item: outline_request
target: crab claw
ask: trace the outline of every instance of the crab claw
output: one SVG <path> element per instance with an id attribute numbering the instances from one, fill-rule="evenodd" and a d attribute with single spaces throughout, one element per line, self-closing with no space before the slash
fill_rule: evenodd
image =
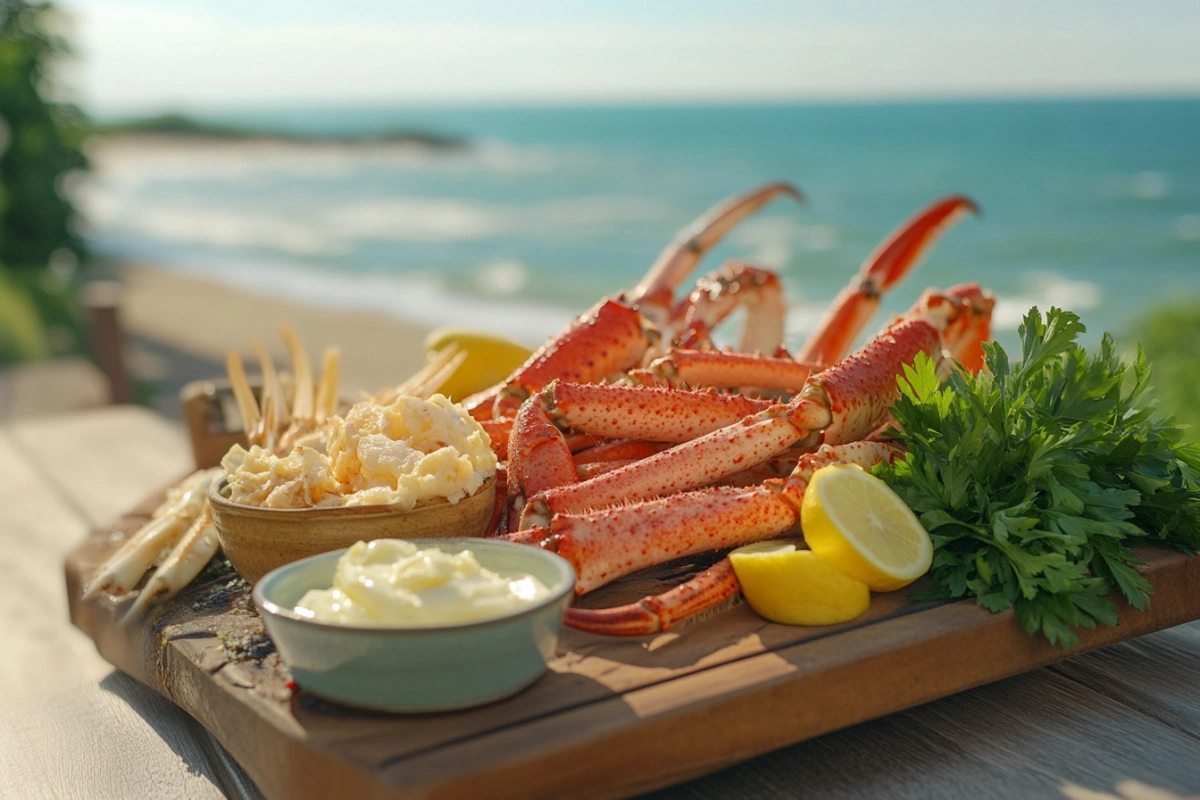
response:
<path id="1" fill-rule="evenodd" d="M 842 359 L 879 306 L 881 296 L 906 276 L 937 237 L 966 212 L 979 213 L 978 205 L 964 195 L 954 195 L 940 199 L 900 226 L 868 257 L 855 280 L 837 296 L 828 314 L 796 357 L 797 361 L 833 364 Z"/>

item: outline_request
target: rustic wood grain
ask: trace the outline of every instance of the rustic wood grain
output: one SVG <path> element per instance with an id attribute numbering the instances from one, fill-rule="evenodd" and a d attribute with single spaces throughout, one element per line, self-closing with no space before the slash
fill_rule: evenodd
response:
<path id="1" fill-rule="evenodd" d="M 40 420 L 0 427 L 0 617 L 3 621 L 4 644 L 0 656 L 0 797 L 31 798 L 260 797 L 252 783 L 197 721 L 157 693 L 114 669 L 97 654 L 94 643 L 67 623 L 67 605 L 62 580 L 62 562 L 69 547 L 77 545 L 107 506 L 71 489 L 81 483 L 109 485 L 117 494 L 108 507 L 120 503 L 127 509 L 149 487 L 184 467 L 177 452 L 164 459 L 134 447 L 110 452 L 103 467 L 105 475 L 94 479 L 84 468 L 78 449 L 105 432 L 111 420 L 115 431 L 138 430 L 154 437 L 161 423 L 145 410 L 107 409 L 74 417 Z M 118 475 L 132 484 L 120 487 Z"/>
<path id="2" fill-rule="evenodd" d="M 1135 686 L 1147 671 L 1173 665 L 1183 695 L 1168 703 L 1177 708 L 1196 710 L 1200 683 L 1200 650 L 1191 650 L 1181 663 L 1174 638 L 1197 638 L 1200 626 L 1195 623 L 1087 654 L 1059 665 L 1009 679 L 783 749 L 691 783 L 645 796 L 645 800 L 687 800 L 691 798 L 784 798 L 804 796 L 849 800 L 872 798 L 1060 798 L 1067 784 L 1107 791 L 1130 779 L 1189 795 L 1200 791 L 1200 740 L 1163 723 L 1134 707 L 1112 702 L 1106 695 L 1061 674 L 1080 662 L 1125 660 L 1140 650 L 1139 669 L 1125 673 L 1122 683 Z"/>
<path id="3" fill-rule="evenodd" d="M 675 632 L 637 640 L 616 640 L 569 631 L 546 678 L 516 698 L 479 709 L 451 714 L 402 716 L 351 711 L 285 689 L 288 673 L 267 641 L 242 583 L 222 559 L 215 560 L 193 586 L 137 626 L 115 627 L 122 606 L 106 599 L 76 603 L 80 582 L 120 538 L 98 532 L 77 549 L 66 563 L 73 621 L 93 637 L 103 655 L 192 713 L 231 751 L 270 798 L 342 794 L 397 797 L 467 797 L 480 795 L 523 797 L 614 797 L 688 780 L 779 747 L 1061 660 L 1067 653 L 1019 630 L 1008 614 L 991 615 L 971 602 L 917 606 L 900 594 L 877 596 L 868 618 L 835 629 L 807 629 L 768 624 L 740 606 Z M 1200 561 L 1159 550 L 1145 551 L 1146 573 L 1158 590 L 1148 613 L 1122 607 L 1123 626 L 1084 631 L 1078 653 L 1200 617 Z M 1177 759 L 1197 741 L 1188 733 L 1128 711 L 1136 742 L 1159 741 L 1165 758 Z M 618 602 L 647 593 L 681 568 L 669 565 L 615 585 L 592 602 Z M 1081 693 L 1119 708 L 1119 704 L 1063 674 L 1055 674 L 1048 694 L 1085 708 Z M 971 726 L 957 716 L 923 736 L 971 742 Z M 1045 786 L 1046 777 L 1011 782 L 1018 789 Z M 141 523 L 133 514 L 117 526 L 126 533 Z M 1018 759 L 988 766 L 1003 770 L 1025 763 Z M 983 709 L 989 713 L 1012 710 L 1001 701 Z M 1098 745 L 1092 761 L 1101 761 L 1105 748 Z"/>

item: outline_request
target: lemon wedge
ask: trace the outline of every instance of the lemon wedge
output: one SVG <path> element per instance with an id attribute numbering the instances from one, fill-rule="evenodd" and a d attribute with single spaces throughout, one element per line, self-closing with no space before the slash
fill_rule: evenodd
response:
<path id="1" fill-rule="evenodd" d="M 439 391 L 452 400 L 457 401 L 477 392 L 488 388 L 504 380 L 531 355 L 532 351 L 521 345 L 498 336 L 466 330 L 445 328 L 434 331 L 427 336 L 424 343 L 427 355 L 430 359 L 446 347 L 456 345 L 466 352 L 466 358 L 446 381 Z"/>
<path id="2" fill-rule="evenodd" d="M 759 615 L 771 621 L 792 625 L 830 625 L 852 620 L 866 611 L 870 603 L 870 594 L 866 584 L 848 575 L 809 550 L 799 549 L 795 541 L 767 541 L 744 546 L 731 552 L 729 556 L 746 600 Z"/>
<path id="3" fill-rule="evenodd" d="M 892 591 L 912 583 L 930 568 L 933 550 L 929 535 L 906 504 L 882 481 L 855 465 L 836 465 L 822 468 L 815 473 L 806 490 L 801 509 L 801 523 L 805 539 L 811 550 L 876 591 Z"/>

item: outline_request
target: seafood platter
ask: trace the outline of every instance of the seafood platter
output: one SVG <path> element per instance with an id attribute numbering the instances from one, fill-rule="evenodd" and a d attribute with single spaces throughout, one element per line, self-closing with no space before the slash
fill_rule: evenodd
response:
<path id="1" fill-rule="evenodd" d="M 899 227 L 873 252 L 795 354 L 784 348 L 786 304 L 779 274 L 736 260 L 687 285 L 703 257 L 738 223 L 774 200 L 802 197 L 789 183 L 772 183 L 732 198 L 702 216 L 670 244 L 638 284 L 583 311 L 567 328 L 481 386 L 461 381 L 471 346 L 442 348 L 419 374 L 353 404 L 340 400 L 337 351 L 326 351 L 319 379 L 298 336 L 283 327 L 293 364 L 284 374 L 258 345 L 261 377 L 252 384 L 238 355 L 228 356 L 228 393 L 241 433 L 192 427 L 198 469 L 80 544 L 65 564 L 71 617 L 111 663 L 160 692 L 203 723 L 270 797 L 626 796 L 686 780 L 777 748 L 1200 616 L 1200 560 L 1187 555 L 1200 541 L 1200 455 L 1166 422 L 1140 407 L 1144 365 L 1125 366 L 1106 337 L 1097 357 L 1078 346 L 1079 318 L 1057 309 L 1026 316 L 1019 363 L 990 341 L 994 295 L 976 282 L 926 290 L 896 319 L 872 322 L 883 295 L 898 286 L 942 233 L 976 206 L 963 195 L 938 199 Z M 214 405 L 212 387 L 188 402 Z M 855 343 L 882 321 L 883 328 L 856 351 Z"/>

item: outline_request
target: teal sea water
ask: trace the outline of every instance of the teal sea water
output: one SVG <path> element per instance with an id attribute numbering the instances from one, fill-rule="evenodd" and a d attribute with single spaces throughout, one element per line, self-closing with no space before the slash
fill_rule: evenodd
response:
<path id="1" fill-rule="evenodd" d="M 318 134 L 359 134 L 414 127 L 461 136 L 472 143 L 463 150 L 431 151 L 399 146 L 180 145 L 114 152 L 100 159 L 84 193 L 92 243 L 100 252 L 135 257 L 312 302 L 382 310 L 427 323 L 489 328 L 535 342 L 602 295 L 632 286 L 680 227 L 726 196 L 770 180 L 792 180 L 809 198 L 803 207 L 782 199 L 740 227 L 702 265 L 704 271 L 733 256 L 782 271 L 790 300 L 789 343 L 799 343 L 827 303 L 889 231 L 931 200 L 958 191 L 975 198 L 985 213 L 950 230 L 912 277 L 888 298 L 888 310 L 901 311 L 925 288 L 976 280 L 998 293 L 997 324 L 1006 342 L 1028 306 L 1056 304 L 1079 311 L 1092 331 L 1126 332 L 1133 316 L 1156 303 L 1200 295 L 1200 99 L 1171 100 L 993 102 L 738 106 L 366 109 L 309 109 L 213 114 L 204 119 Z"/>

